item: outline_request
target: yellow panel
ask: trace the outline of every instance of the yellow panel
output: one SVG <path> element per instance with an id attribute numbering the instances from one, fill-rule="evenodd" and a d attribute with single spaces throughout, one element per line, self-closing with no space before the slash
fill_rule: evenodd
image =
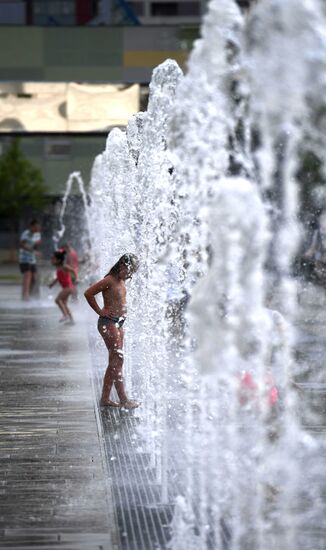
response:
<path id="1" fill-rule="evenodd" d="M 125 51 L 123 55 L 123 61 L 125 67 L 154 67 L 163 62 L 168 58 L 173 59 L 180 65 L 184 64 L 188 56 L 188 52 L 178 51 Z"/>

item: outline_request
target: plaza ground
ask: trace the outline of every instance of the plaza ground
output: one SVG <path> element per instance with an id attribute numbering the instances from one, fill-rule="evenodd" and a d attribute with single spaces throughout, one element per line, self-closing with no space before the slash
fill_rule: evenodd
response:
<path id="1" fill-rule="evenodd" d="M 34 548 L 61 550 L 152 550 L 166 547 L 170 533 L 170 523 L 173 512 L 173 494 L 167 501 L 162 498 L 162 483 L 156 474 L 148 450 L 142 448 L 141 437 L 137 427 L 141 422 L 141 416 L 120 411 L 100 411 L 98 407 L 99 392 L 106 361 L 106 352 L 97 334 L 92 312 L 87 316 L 83 300 L 72 306 L 77 324 L 66 328 L 58 323 L 59 313 L 50 292 L 43 284 L 41 298 L 26 304 L 21 302 L 17 266 L 6 266 L 0 269 L 0 432 L 0 548 L 27 550 Z M 296 378 L 300 389 L 300 413 L 302 423 L 319 438 L 325 438 L 326 414 L 326 374 L 324 362 L 326 347 L 326 292 L 310 284 L 300 283 L 296 352 L 297 366 Z M 44 282 L 49 274 L 45 272 L 43 276 Z"/>
<path id="2" fill-rule="evenodd" d="M 109 550 L 117 548 L 117 530 L 101 430 L 95 398 L 85 323 L 80 318 L 77 325 L 65 328 L 58 325 L 58 313 L 51 300 L 24 304 L 20 302 L 20 287 L 16 284 L 1 284 L 0 285 L 0 361 L 1 390 L 0 419 L 1 440 L 0 445 L 0 548 L 27 548 L 36 546 L 56 548 L 56 542 L 61 549 L 80 550 L 105 549 Z"/>
<path id="3" fill-rule="evenodd" d="M 20 277 L 16 265 L 7 265 L 0 268 L 0 432 L 0 548 L 26 550 L 37 548 L 56 550 L 116 550 L 152 550 L 165 547 L 168 540 L 173 507 L 162 503 L 162 489 L 148 451 L 142 448 L 141 436 L 137 428 L 140 422 L 137 411 L 101 410 L 98 405 L 102 380 L 107 361 L 107 353 L 96 329 L 96 317 L 84 302 L 81 289 L 79 302 L 71 305 L 77 323 L 73 326 L 65 326 L 57 322 L 61 315 L 53 300 L 58 289 L 49 290 L 43 283 L 40 299 L 25 303 L 21 301 Z M 41 279 L 45 283 L 51 274 L 48 269 L 42 270 Z"/>

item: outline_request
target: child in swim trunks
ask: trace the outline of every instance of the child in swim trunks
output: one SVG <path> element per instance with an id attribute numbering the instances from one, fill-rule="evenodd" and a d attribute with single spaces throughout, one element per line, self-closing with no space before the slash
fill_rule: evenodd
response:
<path id="1" fill-rule="evenodd" d="M 138 258 L 132 254 L 124 254 L 105 276 L 103 279 L 93 285 L 85 291 L 84 295 L 90 306 L 99 316 L 98 323 L 98 330 L 102 337 L 109 353 L 109 363 L 104 378 L 100 406 L 121 407 L 127 409 L 133 409 L 139 406 L 139 403 L 128 398 L 125 391 L 122 375 L 123 363 L 123 341 L 124 337 L 123 324 L 125 320 L 126 312 L 126 292 L 125 281 L 130 278 L 138 269 Z M 115 402 L 110 399 L 110 393 L 114 383 L 119 399 L 119 403 Z M 104 307 L 101 309 L 94 297 L 101 292 L 103 297 Z"/>
<path id="2" fill-rule="evenodd" d="M 57 281 L 61 285 L 62 289 L 56 297 L 55 301 L 63 315 L 59 322 L 64 322 L 64 324 L 75 324 L 70 310 L 67 304 L 69 297 L 75 293 L 75 288 L 72 279 L 72 274 L 74 274 L 74 270 L 72 267 L 65 263 L 66 252 L 61 249 L 54 253 L 51 262 L 56 268 L 56 278 L 48 285 L 51 289 Z"/>

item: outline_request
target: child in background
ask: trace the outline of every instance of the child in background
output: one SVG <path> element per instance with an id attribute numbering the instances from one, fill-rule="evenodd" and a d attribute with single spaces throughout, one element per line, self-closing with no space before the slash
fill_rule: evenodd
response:
<path id="1" fill-rule="evenodd" d="M 74 284 L 78 283 L 78 279 L 79 263 L 78 255 L 75 249 L 71 246 L 69 242 L 65 242 L 62 246 L 61 249 L 66 251 L 66 259 L 69 264 L 73 269 L 74 271 L 73 280 Z"/>
<path id="2" fill-rule="evenodd" d="M 78 295 L 77 286 L 79 282 L 78 277 L 79 266 L 79 262 L 78 255 L 75 249 L 71 246 L 69 242 L 64 242 L 61 248 L 62 250 L 66 251 L 66 260 L 69 265 L 73 268 L 73 273 L 71 274 L 72 280 L 74 287 L 74 292 L 72 296 L 73 301 L 78 301 Z"/>
<path id="3" fill-rule="evenodd" d="M 30 296 L 38 293 L 32 292 L 35 287 L 37 267 L 36 257 L 40 255 L 39 248 L 41 242 L 40 223 L 35 219 L 30 222 L 29 227 L 22 233 L 20 241 L 19 258 L 20 270 L 23 275 L 22 292 L 22 296 L 23 300 L 29 300 Z"/>
<path id="4" fill-rule="evenodd" d="M 69 297 L 75 293 L 75 288 L 72 279 L 72 274 L 75 273 L 73 268 L 69 265 L 64 263 L 66 255 L 66 251 L 61 249 L 54 253 L 51 262 L 56 268 L 56 277 L 49 285 L 50 289 L 58 281 L 62 288 L 55 300 L 56 303 L 62 312 L 64 316 L 58 321 L 67 324 L 75 324 L 71 313 L 67 305 Z"/>

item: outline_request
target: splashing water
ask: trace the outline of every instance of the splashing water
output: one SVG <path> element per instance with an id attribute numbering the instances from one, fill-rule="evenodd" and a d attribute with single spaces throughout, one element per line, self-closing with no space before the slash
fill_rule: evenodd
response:
<path id="1" fill-rule="evenodd" d="M 322 14 L 318 0 L 260 0 L 245 20 L 233 0 L 212 0 L 202 26 L 202 38 L 195 44 L 185 77 L 175 62 L 168 60 L 153 71 L 148 112 L 135 115 L 129 122 L 126 133 L 116 129 L 109 134 L 105 151 L 95 160 L 90 188 L 90 230 L 94 257 L 98 259 L 98 273 L 102 276 L 123 252 L 135 252 L 140 258 L 140 269 L 128 292 L 129 312 L 126 333 L 126 375 L 129 386 L 144 402 L 140 411 L 143 436 L 162 488 L 161 503 L 175 499 L 171 549 L 258 550 L 313 548 L 312 522 L 325 529 L 325 505 L 322 499 L 320 445 L 299 426 L 296 395 L 291 387 L 293 332 L 292 326 L 296 307 L 296 287 L 290 272 L 300 233 L 297 218 L 298 205 L 295 178 L 298 162 L 298 146 L 310 128 L 311 75 L 322 63 L 326 45 Z M 169 287 L 190 297 L 187 312 L 187 334 L 180 344 L 171 331 Z M 171 456 L 178 476 L 178 484 L 169 482 Z M 271 293 L 281 313 L 267 308 Z M 326 79 L 319 76 L 318 84 L 322 90 Z"/>
<path id="2" fill-rule="evenodd" d="M 66 229 L 64 222 L 64 217 L 66 213 L 68 199 L 71 194 L 72 188 L 74 183 L 76 182 L 80 193 L 85 214 L 85 221 L 87 236 L 89 235 L 91 230 L 90 226 L 89 213 L 89 207 L 84 183 L 82 178 L 80 172 L 76 171 L 70 174 L 66 182 L 65 187 L 65 191 L 63 196 L 58 218 L 58 223 L 59 227 L 54 232 L 53 236 L 54 248 L 57 248 L 60 241 L 63 237 L 65 233 Z"/>

